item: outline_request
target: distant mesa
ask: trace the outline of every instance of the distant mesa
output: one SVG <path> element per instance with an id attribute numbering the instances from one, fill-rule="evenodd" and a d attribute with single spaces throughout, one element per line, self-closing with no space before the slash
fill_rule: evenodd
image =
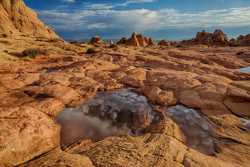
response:
<path id="1" fill-rule="evenodd" d="M 32 36 L 37 37 L 54 38 L 58 38 L 58 37 L 54 31 L 48 27 L 41 21 L 38 19 L 37 15 L 34 11 L 27 7 L 23 1 L 24 0 L 0 0 L 0 34 L 4 34 L 8 35 L 15 34 L 23 34 Z"/>
<path id="2" fill-rule="evenodd" d="M 144 47 L 152 45 L 154 45 L 154 43 L 152 39 L 148 37 L 143 36 L 142 34 L 137 34 L 139 33 L 134 32 L 129 39 L 128 39 L 124 37 L 120 39 L 117 43 L 119 45 L 124 44 L 122 45 L 126 45 L 138 47 Z"/>

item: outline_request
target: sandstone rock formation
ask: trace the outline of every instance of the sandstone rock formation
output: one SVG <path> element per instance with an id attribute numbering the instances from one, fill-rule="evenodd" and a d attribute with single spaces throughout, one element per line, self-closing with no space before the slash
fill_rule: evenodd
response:
<path id="1" fill-rule="evenodd" d="M 240 35 L 236 40 L 235 42 L 237 46 L 250 46 L 250 34 L 246 34 L 248 35 L 243 36 L 245 35 Z"/>
<path id="2" fill-rule="evenodd" d="M 48 27 L 37 18 L 37 14 L 26 6 L 23 1 L 24 0 L 1 0 L 0 3 L 0 33 L 5 34 L 21 33 L 26 34 L 33 36 L 51 38 L 58 38 L 58 37 L 53 31 L 53 30 Z"/>
<path id="3" fill-rule="evenodd" d="M 159 46 L 174 46 L 178 44 L 178 42 L 174 41 L 160 40 L 158 43 Z"/>
<path id="4" fill-rule="evenodd" d="M 59 127 L 49 118 L 45 114 L 34 109 L 29 107 L 16 107 L 18 108 L 5 109 L 1 108 L 0 113 L 1 120 L 0 133 L 1 131 L 0 140 L 0 166 L 13 166 L 18 165 L 27 161 L 33 158 L 49 151 L 58 146 L 59 140 Z"/>
<path id="5" fill-rule="evenodd" d="M 197 33 L 195 38 L 190 40 L 184 41 L 181 43 L 186 44 L 202 44 L 212 46 L 216 46 L 214 45 L 221 46 L 225 46 L 229 45 L 229 42 L 227 37 L 225 33 L 221 30 L 217 29 L 212 33 L 207 32 L 203 30 L 204 31 L 200 32 Z"/>
<path id="6" fill-rule="evenodd" d="M 100 36 L 95 36 L 91 38 L 90 43 L 90 44 L 94 45 L 98 45 L 103 44 L 103 41 Z"/>
<path id="7" fill-rule="evenodd" d="M 162 40 L 158 42 L 158 45 L 163 46 L 171 46 L 171 42 L 170 41 Z"/>
<path id="8" fill-rule="evenodd" d="M 122 38 L 119 42 L 118 40 L 117 44 L 123 44 L 131 46 L 142 47 L 151 46 L 149 45 L 154 45 L 154 43 L 152 39 L 147 37 L 142 36 L 142 35 L 135 32 L 134 32 L 130 38 L 129 39 L 125 38 Z"/>

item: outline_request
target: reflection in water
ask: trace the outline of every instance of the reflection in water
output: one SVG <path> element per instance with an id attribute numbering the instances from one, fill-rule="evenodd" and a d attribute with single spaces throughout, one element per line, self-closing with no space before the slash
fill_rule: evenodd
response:
<path id="1" fill-rule="evenodd" d="M 244 67 L 246 68 L 241 68 L 240 70 L 241 72 L 250 73 L 250 67 Z"/>
<path id="2" fill-rule="evenodd" d="M 135 93 L 128 89 L 123 89 L 113 92 L 106 92 L 100 93 L 90 100 L 86 102 L 78 107 L 65 109 L 57 118 L 57 122 L 61 125 L 61 144 L 66 145 L 71 144 L 81 139 L 91 139 L 95 141 L 101 140 L 109 136 L 125 135 L 128 134 L 139 135 L 146 128 L 150 125 L 154 118 L 157 118 L 152 111 L 151 107 L 148 103 L 146 98 Z"/>
<path id="3" fill-rule="evenodd" d="M 181 105 L 176 105 L 178 106 L 170 107 L 168 110 L 173 120 L 179 125 L 186 137 L 186 143 L 188 146 L 198 150 L 203 153 L 207 154 L 212 155 L 215 153 L 214 142 L 214 138 L 211 136 L 212 132 L 212 128 L 208 121 L 199 114 L 196 110 L 185 107 Z"/>
<path id="4" fill-rule="evenodd" d="M 245 129 L 250 132 L 250 120 L 249 119 L 241 118 L 241 122 Z"/>

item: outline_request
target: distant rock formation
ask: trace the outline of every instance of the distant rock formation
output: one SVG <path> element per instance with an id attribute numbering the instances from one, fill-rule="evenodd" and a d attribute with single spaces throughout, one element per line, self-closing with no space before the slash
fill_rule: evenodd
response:
<path id="1" fill-rule="evenodd" d="M 158 42 L 158 45 L 163 46 L 173 46 L 177 44 L 177 42 L 176 41 L 172 41 L 162 40 Z"/>
<path id="2" fill-rule="evenodd" d="M 236 45 L 243 46 L 250 46 L 250 34 L 246 34 L 248 35 L 240 35 L 235 41 Z"/>
<path id="3" fill-rule="evenodd" d="M 162 40 L 158 42 L 158 45 L 163 46 L 170 46 L 170 44 L 171 46 L 170 41 Z"/>
<path id="4" fill-rule="evenodd" d="M 121 38 L 121 40 L 116 43 L 119 44 L 123 44 L 132 46 L 141 47 L 145 47 L 150 45 L 154 45 L 154 43 L 152 39 L 147 37 L 145 37 L 141 34 L 139 34 L 135 32 L 134 32 L 130 38 L 129 39 L 125 38 L 126 37 Z"/>
<path id="5" fill-rule="evenodd" d="M 0 0 L 0 33 L 3 34 L 13 34 L 20 33 L 38 37 L 54 38 L 58 38 L 58 37 L 55 32 L 38 19 L 37 15 L 34 11 L 27 7 L 23 1 L 24 0 Z"/>
<path id="6" fill-rule="evenodd" d="M 225 46 L 229 45 L 229 42 L 226 34 L 221 30 L 217 29 L 212 33 L 207 32 L 203 30 L 202 32 L 198 32 L 196 35 L 196 37 L 190 40 L 186 40 L 181 42 L 183 44 L 202 44 L 212 46 Z"/>
<path id="7" fill-rule="evenodd" d="M 90 44 L 94 45 L 98 45 L 103 44 L 103 41 L 100 36 L 95 36 L 91 38 L 90 43 Z"/>

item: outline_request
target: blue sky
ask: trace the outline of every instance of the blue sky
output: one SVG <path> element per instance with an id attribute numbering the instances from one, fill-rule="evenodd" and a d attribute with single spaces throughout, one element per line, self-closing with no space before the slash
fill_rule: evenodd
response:
<path id="1" fill-rule="evenodd" d="M 234 37 L 240 34 L 245 34 L 250 33 L 250 0 L 25 0 L 26 4 L 37 11 L 41 19 L 56 30 L 56 32 L 63 37 L 69 39 L 85 39 L 98 34 L 104 38 L 110 38 L 117 39 L 123 36 L 128 36 L 134 31 L 139 32 L 157 39 L 185 39 L 193 37 L 197 31 L 204 29 L 210 31 L 212 31 L 217 28 L 223 29 L 230 37 Z"/>

